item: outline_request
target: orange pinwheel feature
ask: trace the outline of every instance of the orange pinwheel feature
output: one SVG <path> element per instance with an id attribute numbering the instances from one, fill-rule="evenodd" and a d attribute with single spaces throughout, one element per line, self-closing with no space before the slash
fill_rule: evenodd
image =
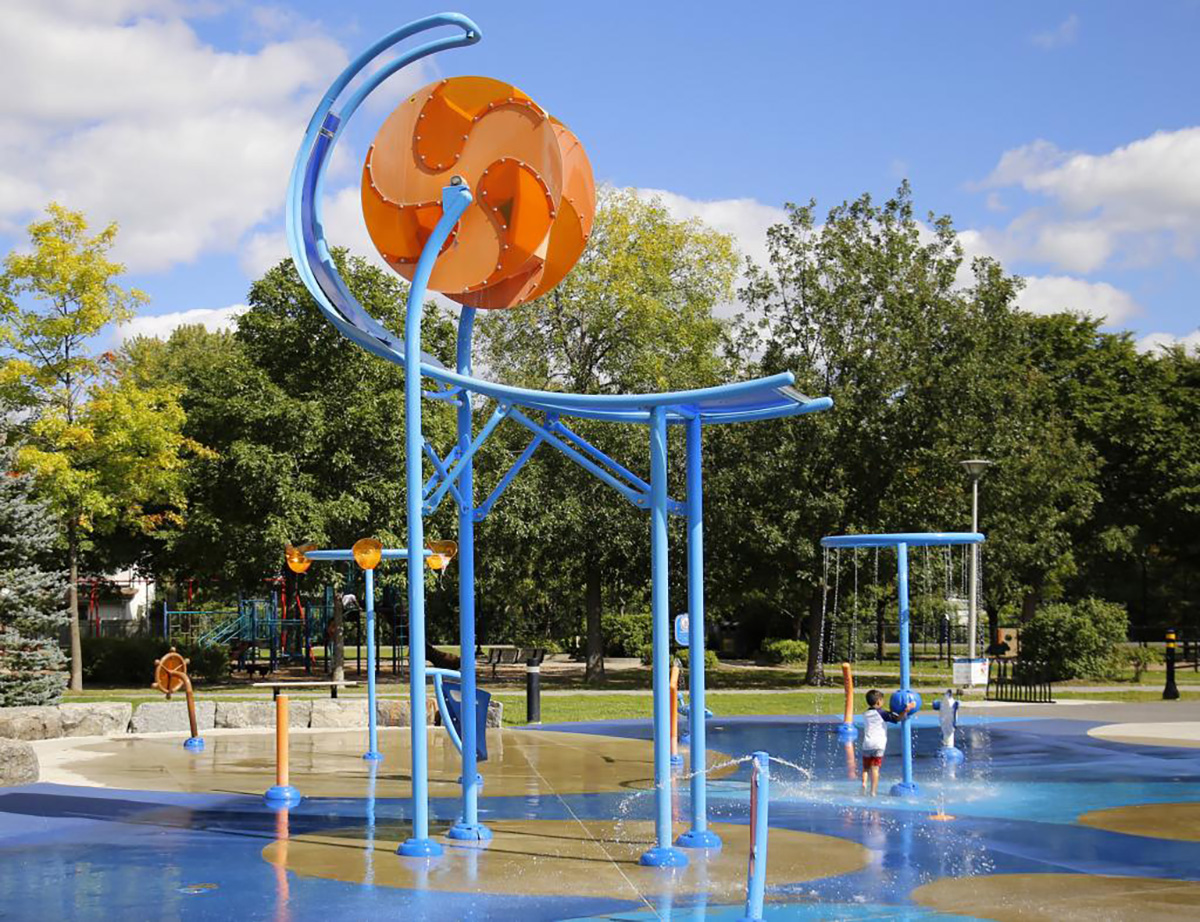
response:
<path id="1" fill-rule="evenodd" d="M 510 308 L 541 296 L 561 281 L 582 253 L 591 232 L 595 207 L 595 188 L 590 163 L 578 139 L 523 92 L 509 84 L 483 76 L 445 79 L 417 91 L 386 119 L 367 154 L 362 177 L 362 208 L 370 236 L 382 256 L 398 273 L 411 281 L 419 255 L 441 215 L 441 190 L 457 176 L 469 186 L 474 199 L 442 249 L 428 286 L 465 305 L 483 308 Z"/>

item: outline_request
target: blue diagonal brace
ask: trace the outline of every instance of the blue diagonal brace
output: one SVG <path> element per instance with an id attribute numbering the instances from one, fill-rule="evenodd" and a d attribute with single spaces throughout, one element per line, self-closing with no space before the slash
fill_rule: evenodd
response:
<path id="1" fill-rule="evenodd" d="M 649 499 L 645 493 L 639 492 L 619 480 L 608 471 L 553 434 L 550 430 L 526 417 L 522 412 L 514 408 L 510 414 L 512 418 L 542 438 L 545 442 L 558 450 L 602 481 L 614 488 L 633 504 L 639 508 L 649 508 Z"/>
<path id="2" fill-rule="evenodd" d="M 432 490 L 439 484 L 449 482 L 456 501 L 463 505 L 463 498 L 456 484 L 448 479 L 447 465 L 453 464 L 460 453 L 457 445 L 443 462 L 426 438 L 423 444 L 425 453 L 432 463 L 435 469 L 435 473 L 426 484 L 423 490 L 423 498 L 428 498 Z M 425 509 L 426 515 L 431 510 Z"/>
<path id="3" fill-rule="evenodd" d="M 509 405 L 500 404 L 479 433 L 443 478 L 440 484 L 424 504 L 423 513 L 428 516 L 437 508 L 448 489 L 452 488 L 463 470 L 501 421 L 513 411 Z"/>
<path id="4" fill-rule="evenodd" d="M 650 485 L 627 468 L 594 446 L 582 437 L 557 420 L 553 420 L 548 426 L 550 430 L 561 435 L 576 445 L 588 454 L 595 460 L 623 478 L 643 493 L 649 494 Z"/>
<path id="5" fill-rule="evenodd" d="M 492 507 L 517 474 L 530 459 L 543 440 L 541 436 L 535 436 L 526 448 L 509 469 L 485 501 L 476 508 L 474 516 L 476 521 L 482 521 L 490 512 Z"/>

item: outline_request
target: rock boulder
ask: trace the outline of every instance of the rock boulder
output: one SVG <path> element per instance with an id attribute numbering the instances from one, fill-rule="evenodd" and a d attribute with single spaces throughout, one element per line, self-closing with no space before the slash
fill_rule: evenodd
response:
<path id="1" fill-rule="evenodd" d="M 57 738 L 63 736 L 62 716 L 59 708 L 54 706 L 21 706 L 23 707 L 0 708 L 0 738 L 19 740 L 39 740 Z"/>
<path id="2" fill-rule="evenodd" d="M 144 703 L 138 706 L 133 715 L 130 729 L 132 733 L 175 732 L 190 732 L 186 701 L 164 701 Z M 202 733 L 214 728 L 216 704 L 212 700 L 196 702 L 196 710 L 198 730 Z"/>
<path id="3" fill-rule="evenodd" d="M 365 698 L 359 699 L 317 699 L 312 701 L 311 716 L 309 726 L 313 728 L 353 728 L 366 727 L 368 722 L 367 702 Z"/>
<path id="4" fill-rule="evenodd" d="M 215 723 L 216 728 L 242 729 L 247 728 L 274 728 L 276 724 L 276 704 L 272 701 L 236 702 L 219 701 L 216 706 Z M 289 727 L 294 728 L 307 728 L 310 722 L 312 701 L 290 699 L 289 704 Z"/>
<path id="5" fill-rule="evenodd" d="M 39 777 L 39 764 L 36 753 L 28 742 L 11 739 L 0 738 L 0 787 L 28 784 L 37 782 Z"/>
<path id="6" fill-rule="evenodd" d="M 99 702 L 97 703 L 82 703 L 64 704 L 59 707 L 63 736 L 71 737 L 86 736 L 109 736 L 128 733 L 133 711 L 132 704 L 116 702 Z"/>

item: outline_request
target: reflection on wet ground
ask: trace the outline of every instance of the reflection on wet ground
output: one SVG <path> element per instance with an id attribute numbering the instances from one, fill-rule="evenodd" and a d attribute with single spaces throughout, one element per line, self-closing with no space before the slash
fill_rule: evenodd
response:
<path id="1" fill-rule="evenodd" d="M 711 817 L 725 844 L 720 854 L 694 856 L 687 872 L 650 871 L 635 864 L 650 835 L 652 759 L 645 722 L 613 722 L 538 731 L 493 731 L 480 815 L 497 833 L 491 848 L 454 848 L 436 865 L 396 857 L 395 844 L 408 836 L 406 733 L 383 733 L 387 761 L 375 770 L 361 759 L 362 732 L 292 734 L 292 781 L 307 798 L 290 812 L 269 812 L 258 797 L 272 779 L 270 734 L 213 737 L 203 755 L 185 754 L 176 739 L 152 738 L 89 743 L 55 753 L 52 769 L 73 785 L 43 784 L 0 791 L 0 918 L 330 920 L 404 917 L 418 919 L 739 918 L 747 854 L 748 776 L 746 765 L 727 768 L 708 785 Z M 916 723 L 916 774 L 923 795 L 915 801 L 860 796 L 856 753 L 837 742 L 832 721 L 809 718 L 712 720 L 709 764 L 763 748 L 797 766 L 772 765 L 767 919 L 950 918 L 1032 919 L 1185 917 L 1200 914 L 1200 818 L 1200 749 L 1126 743 L 1088 735 L 1089 721 L 975 719 L 959 732 L 967 762 L 947 772 L 936 759 L 937 729 L 927 720 Z M 431 736 L 432 830 L 439 835 L 457 818 L 457 756 L 441 736 Z M 672 803 L 678 832 L 687 827 L 688 791 L 679 784 Z M 899 771 L 899 760 L 890 752 L 883 767 L 886 780 Z"/>

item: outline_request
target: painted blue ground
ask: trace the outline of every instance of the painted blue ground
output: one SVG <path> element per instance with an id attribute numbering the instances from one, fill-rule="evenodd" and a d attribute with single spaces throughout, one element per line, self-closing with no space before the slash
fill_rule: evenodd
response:
<path id="1" fill-rule="evenodd" d="M 1076 825 L 1075 817 L 1088 810 L 1138 803 L 1200 800 L 1200 750 L 1124 745 L 1087 737 L 1088 722 L 1061 720 L 967 720 L 959 733 L 968 761 L 948 776 L 933 756 L 939 736 L 931 719 L 921 716 L 915 724 L 916 777 L 924 792 L 921 801 L 862 798 L 830 721 L 810 718 L 717 718 L 710 722 L 709 747 L 736 756 L 763 748 L 809 770 L 812 780 L 785 766 L 772 765 L 771 825 L 853 839 L 874 850 L 875 861 L 857 873 L 801 884 L 769 880 L 770 895 L 788 902 L 769 904 L 767 919 L 940 918 L 907 902 L 912 889 L 936 877 L 1013 872 L 1064 872 L 1200 879 L 1200 844 L 1132 837 Z M 289 900 L 280 905 L 275 870 L 261 859 L 261 849 L 275 838 L 275 817 L 254 798 L 222 795 L 183 795 L 35 785 L 0 792 L 0 919 L 215 919 L 330 920 L 333 906 L 339 919 L 477 919 L 654 918 L 644 906 L 609 899 L 464 896 L 399 890 L 288 875 Z M 626 793 L 482 798 L 481 814 L 486 818 L 652 817 L 652 798 L 642 789 Z M 366 824 L 366 799 L 309 799 L 289 814 L 291 835 L 360 829 Z M 748 770 L 744 767 L 710 785 L 710 808 L 715 821 L 746 823 Z M 405 800 L 374 801 L 377 835 L 403 839 L 409 807 Z M 556 729 L 649 739 L 646 722 L 604 722 Z M 656 907 L 673 918 L 737 918 L 741 909 L 690 904 Z M 456 818 L 456 801 L 435 800 L 431 812 L 442 826 Z M 899 773 L 899 758 L 889 750 L 883 786 Z M 957 818 L 945 824 L 927 819 L 936 805 Z M 725 844 L 744 851 L 745 841 Z"/>

